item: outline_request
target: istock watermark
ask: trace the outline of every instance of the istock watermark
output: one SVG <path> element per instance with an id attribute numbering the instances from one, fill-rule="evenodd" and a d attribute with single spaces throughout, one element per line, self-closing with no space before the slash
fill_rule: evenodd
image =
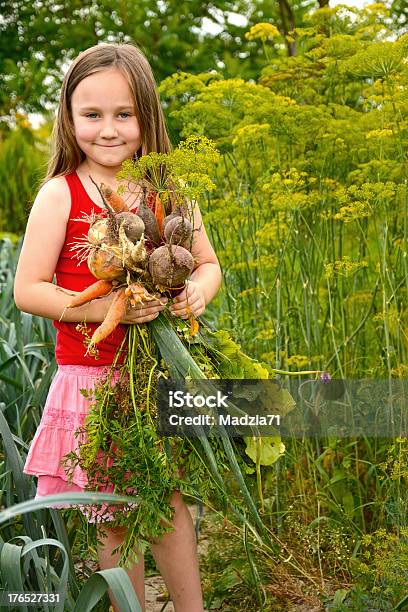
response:
<path id="1" fill-rule="evenodd" d="M 327 436 L 346 437 L 406 437 L 408 433 L 408 380 L 380 380 L 332 379 L 323 380 L 283 381 L 278 379 L 264 380 L 247 379 L 241 380 L 225 380 L 217 379 L 174 381 L 161 379 L 158 386 L 157 405 L 157 424 L 159 436 L 190 436 L 226 435 L 230 437 L 279 435 L 283 437 Z"/>
<path id="2" fill-rule="evenodd" d="M 201 394 L 194 394 L 187 392 L 187 393 L 180 390 L 176 391 L 170 390 L 168 394 L 169 408 L 198 407 L 200 408 L 205 406 L 213 408 L 219 408 L 223 407 L 228 408 L 227 399 L 228 401 L 228 395 L 223 394 L 218 390 L 215 395 L 210 395 L 206 396 Z"/>
<path id="3" fill-rule="evenodd" d="M 245 414 L 241 416 L 234 416 L 230 414 L 224 414 L 212 415 L 204 414 L 192 415 L 170 414 L 168 418 L 170 425 L 197 425 L 206 426 L 215 425 L 227 427 L 249 427 L 255 427 L 271 425 L 275 425 L 280 426 L 281 415 L 251 415 Z"/>

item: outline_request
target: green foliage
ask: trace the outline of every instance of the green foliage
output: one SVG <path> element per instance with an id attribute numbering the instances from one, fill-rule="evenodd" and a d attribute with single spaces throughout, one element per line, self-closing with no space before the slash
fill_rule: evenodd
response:
<path id="1" fill-rule="evenodd" d="M 243 79 L 181 80 L 175 75 L 161 84 L 163 97 L 168 97 L 170 113 L 184 136 L 195 133 L 214 139 L 223 156 L 216 173 L 217 190 L 199 201 L 224 273 L 224 290 L 217 300 L 220 326 L 234 327 L 244 350 L 277 368 L 295 365 L 295 358 L 308 368 L 326 369 L 334 366 L 339 374 L 402 376 L 405 371 L 407 312 L 404 305 L 406 296 L 407 194 L 405 180 L 408 110 L 405 90 L 408 83 L 405 36 L 392 43 L 384 38 L 391 34 L 388 10 L 381 5 L 380 9 L 324 8 L 305 17 L 305 27 L 297 27 L 293 36 L 299 52 L 296 56 L 271 58 L 256 84 Z"/>
<path id="2" fill-rule="evenodd" d="M 263 437 L 257 440 L 255 437 L 249 438 L 245 438 L 247 445 L 245 451 L 247 455 L 251 458 L 255 464 L 259 460 L 259 464 L 269 466 L 273 465 L 285 451 L 285 447 L 279 436 L 275 437 Z"/>
<path id="3" fill-rule="evenodd" d="M 13 291 L 14 273 L 17 260 L 18 251 L 10 241 L 6 239 L 0 241 L 0 378 L 0 399 L 4 404 L 9 424 L 15 426 L 22 422 L 24 437 L 30 432 L 33 424 L 39 422 L 40 409 L 46 396 L 51 378 L 55 370 L 54 351 L 55 332 L 51 321 L 25 313 L 20 313 L 15 307 L 13 299 Z"/>
<path id="4" fill-rule="evenodd" d="M 227 331 L 223 330 L 219 330 L 208 334 L 210 343 L 219 354 L 223 357 L 220 361 L 219 368 L 221 376 L 226 379 L 243 378 L 267 379 L 269 376 L 268 370 L 258 362 L 242 352 L 239 345 L 231 339 Z"/>
<path id="5" fill-rule="evenodd" d="M 372 534 L 365 535 L 362 539 L 361 559 L 352 561 L 352 566 L 355 576 L 359 578 L 360 585 L 364 585 L 370 595 L 371 605 L 376 605 L 382 610 L 393 610 L 407 593 L 408 573 L 408 528 L 406 527 L 401 530 L 400 538 L 383 528 L 377 530 Z M 359 587 L 351 592 L 345 603 L 355 603 L 358 599 Z"/>
<path id="6" fill-rule="evenodd" d="M 396 23 L 400 24 L 401 31 L 403 31 L 406 26 L 408 19 L 406 8 L 405 0 L 393 0 L 391 4 L 392 15 Z"/>
<path id="7" fill-rule="evenodd" d="M 26 120 L 22 119 L 19 126 L 5 133 L 0 141 L 0 179 L 2 186 L 2 200 L 0 216 L 0 232 L 8 232 L 21 234 L 24 230 L 29 212 L 41 175 L 45 172 L 46 154 L 46 146 L 26 124 Z"/>

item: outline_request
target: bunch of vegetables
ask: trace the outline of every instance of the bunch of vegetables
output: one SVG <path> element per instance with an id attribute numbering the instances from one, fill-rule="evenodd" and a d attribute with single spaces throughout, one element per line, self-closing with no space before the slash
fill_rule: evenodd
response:
<path id="1" fill-rule="evenodd" d="M 244 354 L 225 330 L 212 331 L 201 317 L 199 326 L 192 315 L 189 322 L 170 316 L 164 309 L 156 319 L 147 324 L 129 325 L 125 340 L 127 344 L 125 361 L 119 365 L 120 346 L 112 366 L 90 393 L 84 390 L 91 406 L 83 426 L 74 435 L 85 434 L 78 452 L 69 453 L 61 460 L 69 479 L 76 464 L 88 473 L 89 490 L 95 490 L 109 482 L 114 484 L 116 493 L 136 493 L 141 503 L 132 508 L 111 507 L 115 524 L 128 527 L 126 538 L 120 549 L 122 564 L 131 561 L 136 542 L 142 551 L 152 538 L 172 528 L 161 519 L 171 520 L 174 510 L 168 501 L 175 488 L 195 498 L 220 504 L 226 513 L 228 507 L 269 542 L 270 536 L 260 517 L 246 478 L 255 472 L 258 496 L 263 509 L 261 465 L 272 465 L 285 450 L 279 436 L 230 439 L 226 436 L 171 437 L 161 440 L 156 431 L 156 392 L 159 379 L 269 378 L 268 369 Z M 212 143 L 204 138 L 192 137 L 170 154 L 151 153 L 134 162 L 125 161 L 118 178 L 142 184 L 143 197 L 136 214 L 129 211 L 121 196 L 102 183 L 98 188 L 106 210 L 85 220 L 91 225 L 86 235 L 71 247 L 82 261 L 86 259 L 90 270 L 97 279 L 94 284 L 73 298 L 66 308 L 78 306 L 113 292 L 114 298 L 103 322 L 95 331 L 87 346 L 89 352 L 113 331 L 120 321 L 128 305 L 156 298 L 157 294 L 172 297 L 183 288 L 194 266 L 191 250 L 194 231 L 194 214 L 189 202 L 214 186 L 207 175 L 208 167 L 219 157 Z M 287 391 L 280 389 L 275 398 L 277 408 L 284 406 L 287 411 L 293 409 L 293 399 Z M 231 473 L 238 487 L 230 487 Z"/>
<path id="2" fill-rule="evenodd" d="M 154 191 L 149 191 L 147 186 L 143 184 L 143 197 L 136 213 L 130 211 L 122 197 L 103 183 L 99 186 L 94 183 L 98 189 L 107 213 L 83 217 L 91 225 L 86 235 L 71 247 L 82 262 L 86 258 L 89 269 L 98 280 L 72 299 L 66 308 L 72 308 L 85 304 L 94 299 L 102 297 L 114 292 L 114 298 L 103 322 L 95 331 L 89 343 L 88 350 L 92 352 L 95 346 L 109 335 L 119 323 L 125 313 L 128 304 L 133 306 L 140 302 L 156 299 L 156 290 L 162 295 L 173 295 L 182 289 L 194 266 L 194 260 L 190 251 L 193 237 L 193 212 L 186 202 L 173 203 L 178 193 L 166 192 L 167 207 L 160 195 Z M 172 200 L 172 211 L 166 214 L 169 204 Z"/>

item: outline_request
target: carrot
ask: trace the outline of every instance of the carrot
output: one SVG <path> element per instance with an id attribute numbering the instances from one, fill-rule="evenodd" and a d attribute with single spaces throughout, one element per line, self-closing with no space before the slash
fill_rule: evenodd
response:
<path id="1" fill-rule="evenodd" d="M 112 190 L 112 188 L 105 184 L 101 182 L 100 188 L 103 195 L 106 199 L 115 213 L 124 212 L 129 210 L 127 205 L 123 199 L 116 191 Z"/>
<path id="2" fill-rule="evenodd" d="M 128 298 L 123 287 L 116 292 L 113 300 L 109 308 L 104 320 L 98 328 L 94 331 L 88 349 L 103 340 L 112 333 L 119 323 L 125 313 Z"/>
<path id="3" fill-rule="evenodd" d="M 112 287 L 112 281 L 104 280 L 98 280 L 80 293 L 75 296 L 72 300 L 65 308 L 71 308 L 75 307 L 80 306 L 94 299 L 107 295 L 111 291 Z"/>
<path id="4" fill-rule="evenodd" d="M 156 197 L 155 206 L 155 215 L 157 222 L 159 230 L 160 236 L 164 235 L 163 234 L 163 221 L 164 217 L 163 210 L 163 205 L 160 198 L 159 194 L 157 193 Z"/>

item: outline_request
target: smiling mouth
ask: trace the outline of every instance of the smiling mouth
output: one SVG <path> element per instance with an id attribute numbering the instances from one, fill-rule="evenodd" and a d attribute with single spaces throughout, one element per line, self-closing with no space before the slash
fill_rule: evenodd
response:
<path id="1" fill-rule="evenodd" d="M 122 144 L 114 145 L 99 145 L 101 144 L 97 145 L 105 148 L 114 148 L 120 146 L 122 146 Z"/>

